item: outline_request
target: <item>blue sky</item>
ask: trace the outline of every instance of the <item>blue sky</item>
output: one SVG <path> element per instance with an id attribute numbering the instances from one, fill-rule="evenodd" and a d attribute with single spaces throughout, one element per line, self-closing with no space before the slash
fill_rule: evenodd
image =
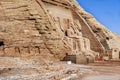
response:
<path id="1" fill-rule="evenodd" d="M 120 36 L 120 0 L 77 0 L 80 4 L 85 10 L 93 15 L 98 21 L 109 29 L 113 32 L 119 34 Z"/>

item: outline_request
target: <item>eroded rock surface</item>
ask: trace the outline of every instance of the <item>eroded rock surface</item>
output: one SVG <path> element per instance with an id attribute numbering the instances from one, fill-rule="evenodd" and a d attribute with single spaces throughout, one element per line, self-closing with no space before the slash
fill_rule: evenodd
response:
<path id="1" fill-rule="evenodd" d="M 120 39 L 118 36 L 107 29 L 98 22 L 97 22 L 93 16 L 83 10 L 75 0 L 0 0 L 0 79 L 3 80 L 9 79 L 10 80 L 16 79 L 19 80 L 57 80 L 62 79 L 60 80 L 76 78 L 82 79 L 86 74 L 97 74 L 90 66 L 78 65 L 73 64 L 69 65 L 63 62 L 56 62 L 54 61 L 59 61 L 64 59 L 67 55 L 71 56 L 75 56 L 80 55 L 76 59 L 79 63 L 83 63 L 86 62 L 86 56 L 90 57 L 91 62 L 93 62 L 96 57 L 102 59 L 104 55 L 109 54 L 110 58 L 114 57 L 116 59 L 120 58 L 119 47 Z"/>
<path id="2" fill-rule="evenodd" d="M 112 54 L 112 50 L 114 49 L 119 50 L 119 49 L 120 37 L 110 31 L 103 26 L 98 22 L 97 22 L 93 16 L 83 10 L 76 1 L 72 0 L 65 0 L 67 1 L 61 0 L 62 1 L 56 0 L 0 0 L 0 30 L 0 56 L 9 57 L 28 57 L 39 56 L 45 58 L 49 60 L 62 60 L 66 55 L 78 55 L 80 54 L 85 55 L 89 55 L 95 58 L 96 55 L 100 57 L 102 57 L 109 51 L 107 50 L 111 50 L 111 57 L 114 57 L 114 54 Z M 119 55 L 119 51 L 118 51 L 117 55 Z"/>
<path id="3" fill-rule="evenodd" d="M 0 12 L 1 10 L 0 17 L 1 17 L 0 22 L 0 44 L 1 42 L 0 49 L 0 55 L 3 56 L 15 57 L 24 56 L 48 56 L 47 58 L 48 60 L 48 57 L 56 57 L 60 59 L 64 57 L 66 53 L 75 54 L 82 51 L 85 51 L 84 44 L 84 37 L 82 37 L 81 26 L 79 20 L 75 18 L 73 19 L 74 16 L 73 15 L 71 10 L 66 8 L 69 7 L 70 9 L 70 6 L 66 1 L 64 5 L 63 2 L 55 2 L 56 1 L 42 0 L 44 1 L 38 0 L 1 0 L 0 3 Z M 53 5 L 54 2 L 57 5 Z M 61 6 L 58 5 L 60 4 Z"/>
<path id="4" fill-rule="evenodd" d="M 80 54 L 85 54 L 89 51 L 89 54 L 95 55 L 96 52 L 102 53 L 104 52 L 104 48 L 103 46 L 95 36 L 94 34 L 82 15 L 77 10 L 81 10 L 79 6 L 75 6 L 78 3 L 69 1 L 69 0 L 64 2 L 64 0 L 61 1 L 43 0 L 2 0 L 0 2 L 0 12 L 1 10 L 0 17 L 1 17 L 0 22 L 0 54 L 1 56 L 14 57 L 21 57 L 38 56 L 42 56 L 46 58 L 47 59 L 54 59 L 52 58 L 62 59 L 67 54 L 71 55 Z"/>

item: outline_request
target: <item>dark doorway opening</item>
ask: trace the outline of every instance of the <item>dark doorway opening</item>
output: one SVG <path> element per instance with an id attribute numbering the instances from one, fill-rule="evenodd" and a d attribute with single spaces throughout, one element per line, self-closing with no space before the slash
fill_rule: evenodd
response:
<path id="1" fill-rule="evenodd" d="M 109 40 L 109 37 L 106 37 L 106 40 Z"/>
<path id="2" fill-rule="evenodd" d="M 119 53 L 119 60 L 120 58 L 120 51 Z"/>
<path id="3" fill-rule="evenodd" d="M 2 41 L 0 41 L 0 46 L 3 46 L 4 44 L 4 42 Z"/>

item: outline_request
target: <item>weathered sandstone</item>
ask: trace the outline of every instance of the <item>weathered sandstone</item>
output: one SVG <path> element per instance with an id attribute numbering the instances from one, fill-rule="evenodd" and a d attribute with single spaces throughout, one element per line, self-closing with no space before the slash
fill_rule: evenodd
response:
<path id="1" fill-rule="evenodd" d="M 86 55 L 90 55 L 94 57 L 99 54 L 100 57 L 104 57 L 105 51 L 112 49 L 120 48 L 119 45 L 120 42 L 119 37 L 107 29 L 95 20 L 93 16 L 92 16 L 86 12 L 80 7 L 76 1 L 72 0 L 21 0 L 0 0 L 0 56 L 3 57 L 30 57 L 39 56 L 44 58 L 48 60 L 61 60 L 67 55 L 77 55 L 81 54 Z"/>

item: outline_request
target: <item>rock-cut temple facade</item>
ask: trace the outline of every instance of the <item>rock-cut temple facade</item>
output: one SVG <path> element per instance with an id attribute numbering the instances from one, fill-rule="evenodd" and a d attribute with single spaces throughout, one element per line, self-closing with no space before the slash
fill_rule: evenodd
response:
<path id="1" fill-rule="evenodd" d="M 83 10 L 77 2 L 76 0 L 0 0 L 0 56 L 3 57 L 30 57 L 39 56 L 45 59 L 52 60 L 62 60 L 67 56 L 78 56 L 78 63 L 80 59 L 81 61 L 83 57 L 89 56 L 93 58 L 95 61 L 95 59 L 99 60 L 106 59 L 116 59 L 114 60 L 120 59 L 120 44 L 119 46 L 120 41 L 120 37 L 110 31 L 98 22 L 97 21 L 92 15 Z"/>

